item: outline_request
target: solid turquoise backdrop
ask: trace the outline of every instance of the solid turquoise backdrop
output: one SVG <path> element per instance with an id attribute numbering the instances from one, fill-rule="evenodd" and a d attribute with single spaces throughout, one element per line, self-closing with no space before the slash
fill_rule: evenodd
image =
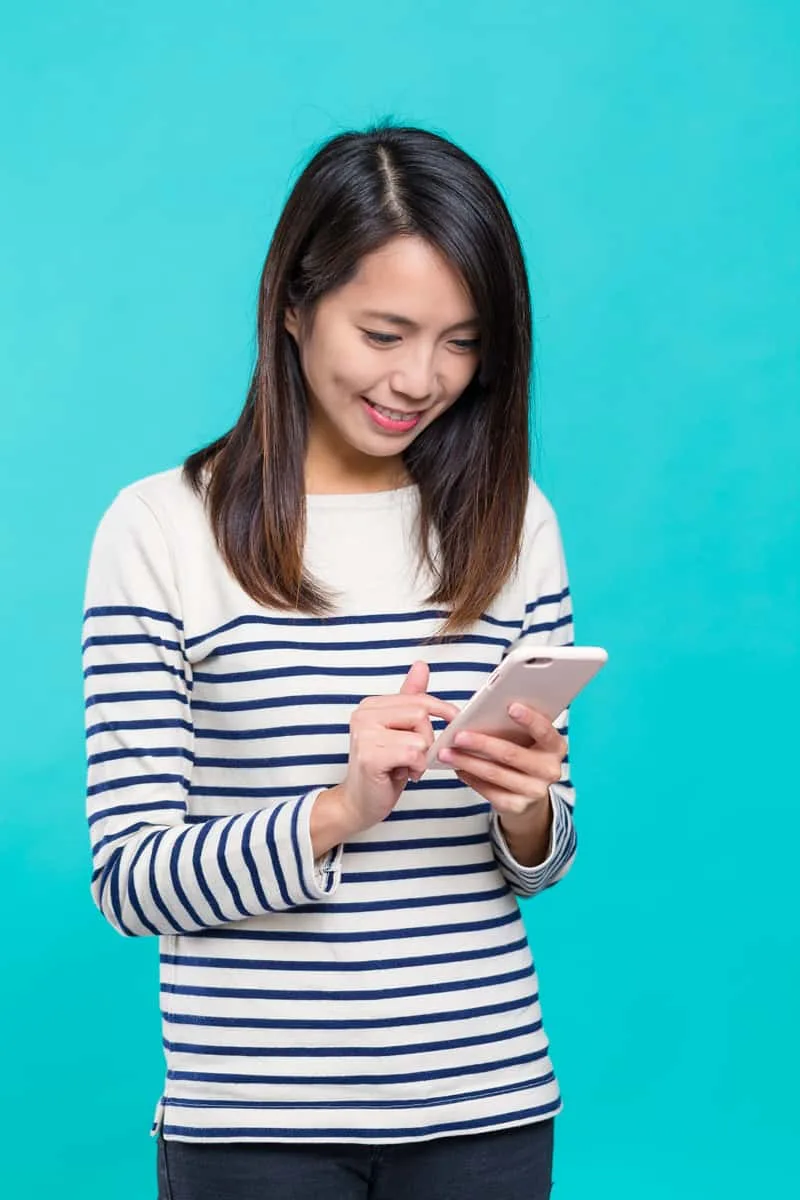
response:
<path id="1" fill-rule="evenodd" d="M 125 6 L 75 0 L 10 6 L 0 20 L 4 177 L 0 198 L 3 286 L 0 298 L 2 586 L 2 1060 L 3 1196 L 136 1200 L 155 1194 L 148 1126 L 162 1079 L 155 942 L 120 939 L 89 901 L 79 645 L 84 576 L 93 528 L 121 485 L 168 466 L 229 425 L 242 403 L 253 356 L 256 285 L 275 219 L 303 160 L 324 137 L 387 115 L 449 134 L 482 161 L 504 188 L 524 241 L 535 299 L 538 477 L 561 517 L 574 590 L 578 640 L 607 644 L 612 664 L 573 710 L 574 769 L 579 791 L 580 859 L 568 880 L 527 907 L 549 1032 L 567 1106 L 559 1122 L 555 1196 L 562 1200 L 728 1200 L 797 1194 L 798 1071 L 798 700 L 800 161 L 800 5 L 786 1 L 604 0 L 302 4 L 154 0 Z"/>

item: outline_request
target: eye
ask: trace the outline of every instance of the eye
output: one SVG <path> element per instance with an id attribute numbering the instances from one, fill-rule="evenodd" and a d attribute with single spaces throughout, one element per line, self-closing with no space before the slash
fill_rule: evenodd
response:
<path id="1" fill-rule="evenodd" d="M 369 341 L 376 345 L 383 346 L 388 346 L 393 345 L 400 340 L 397 335 L 367 330 L 362 330 Z"/>
<path id="2" fill-rule="evenodd" d="M 452 340 L 451 345 L 462 351 L 473 351 L 478 349 L 480 345 L 480 338 L 475 338 L 473 339 L 456 339 Z"/>

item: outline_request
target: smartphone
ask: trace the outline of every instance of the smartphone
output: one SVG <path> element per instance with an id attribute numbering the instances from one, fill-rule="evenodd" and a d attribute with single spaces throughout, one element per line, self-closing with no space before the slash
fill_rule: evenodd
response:
<path id="1" fill-rule="evenodd" d="M 426 770 L 452 770 L 451 766 L 438 760 L 438 751 L 450 746 L 455 736 L 461 729 L 484 733 L 527 745 L 530 740 L 524 729 L 508 715 L 508 708 L 512 702 L 518 701 L 543 713 L 554 721 L 607 662 L 607 652 L 601 647 L 532 645 L 511 651 L 462 709 L 436 738 L 428 753 Z"/>

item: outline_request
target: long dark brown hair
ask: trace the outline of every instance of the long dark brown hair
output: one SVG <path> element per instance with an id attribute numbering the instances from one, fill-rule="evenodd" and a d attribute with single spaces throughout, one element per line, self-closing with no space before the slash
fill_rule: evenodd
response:
<path id="1" fill-rule="evenodd" d="M 441 634 L 451 635 L 478 620 L 518 564 L 529 478 L 529 387 L 531 360 L 531 311 L 529 289 L 519 238 L 499 190 L 480 164 L 451 142 L 428 130 L 382 124 L 366 131 L 342 133 L 325 143 L 303 170 L 278 221 L 261 275 L 257 319 L 258 355 L 244 408 L 232 431 L 187 458 L 183 471 L 197 492 L 204 495 L 220 553 L 245 591 L 259 604 L 324 616 L 334 608 L 323 587 L 304 570 L 303 556 L 306 524 L 305 483 L 308 407 L 297 347 L 283 324 L 288 306 L 307 318 L 319 298 L 351 280 L 361 259 L 398 235 L 421 236 L 442 253 L 462 279 L 476 307 L 480 323 L 481 344 L 479 369 L 457 401 L 408 445 L 403 462 L 420 495 L 419 552 L 436 581 L 427 602 L 448 609 Z M 438 553 L 431 553 L 431 533 L 436 531 Z"/>

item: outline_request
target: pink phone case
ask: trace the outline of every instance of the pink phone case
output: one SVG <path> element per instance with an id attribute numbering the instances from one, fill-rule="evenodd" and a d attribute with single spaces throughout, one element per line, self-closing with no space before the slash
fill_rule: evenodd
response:
<path id="1" fill-rule="evenodd" d="M 512 650 L 434 742 L 428 754 L 427 770 L 444 770 L 453 768 L 438 760 L 438 750 L 450 745 L 455 734 L 461 730 L 469 730 L 493 735 L 524 744 L 528 741 L 526 733 L 508 714 L 508 706 L 516 700 L 545 714 L 554 722 L 607 661 L 607 652 L 599 647 L 561 647 L 541 645 L 532 645 Z"/>

